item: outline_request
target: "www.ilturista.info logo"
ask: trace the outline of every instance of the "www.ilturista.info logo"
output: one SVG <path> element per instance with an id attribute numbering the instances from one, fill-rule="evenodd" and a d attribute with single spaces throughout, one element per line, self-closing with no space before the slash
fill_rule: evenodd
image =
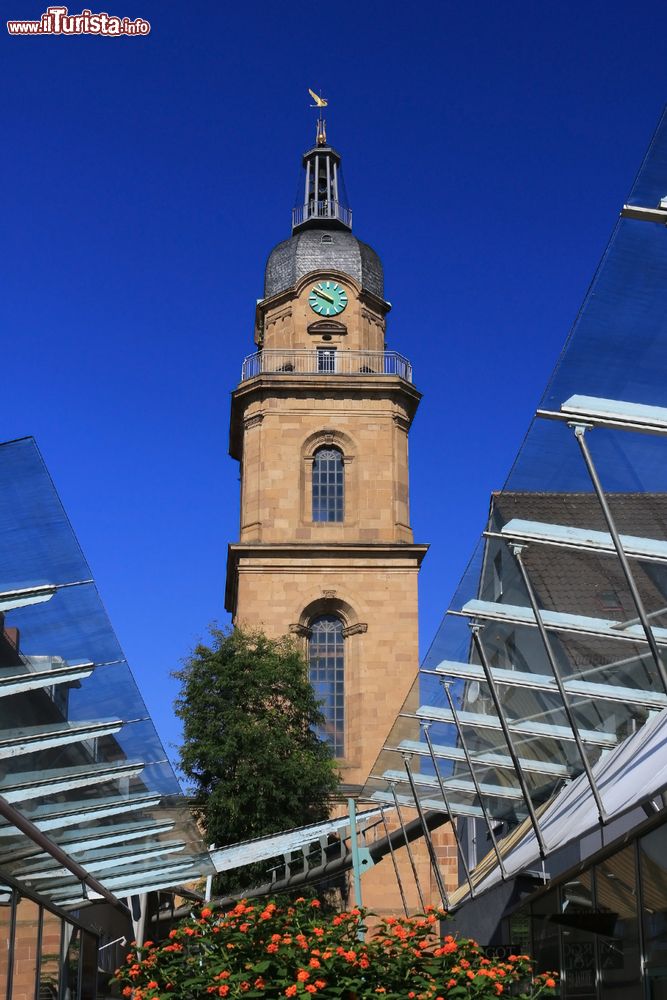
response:
<path id="1" fill-rule="evenodd" d="M 94 13 L 88 9 L 82 10 L 80 14 L 69 14 L 66 6 L 50 6 L 41 16 L 40 20 L 36 21 L 27 20 L 7 21 L 7 28 L 10 35 L 67 35 L 83 34 L 100 35 L 111 37 L 148 35 L 152 27 L 149 22 L 141 18 L 133 20 L 127 17 L 118 17 L 104 12 Z"/>

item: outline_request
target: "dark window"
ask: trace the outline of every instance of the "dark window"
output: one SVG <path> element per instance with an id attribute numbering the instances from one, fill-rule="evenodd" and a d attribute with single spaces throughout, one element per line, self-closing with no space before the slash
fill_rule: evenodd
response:
<path id="1" fill-rule="evenodd" d="M 321 709 L 325 719 L 323 728 L 317 731 L 319 737 L 330 742 L 335 756 L 340 757 L 344 756 L 344 649 L 343 622 L 335 616 L 323 616 L 312 622 L 309 643 L 309 675 L 317 699 L 321 704 Z"/>
<path id="2" fill-rule="evenodd" d="M 314 457 L 312 479 L 312 520 L 318 522 L 329 522 L 344 521 L 344 475 L 343 454 L 337 449 L 324 447 L 317 450 Z"/>

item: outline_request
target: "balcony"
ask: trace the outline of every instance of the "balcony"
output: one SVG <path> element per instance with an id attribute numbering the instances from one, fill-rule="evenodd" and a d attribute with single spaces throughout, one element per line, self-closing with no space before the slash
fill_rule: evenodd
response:
<path id="1" fill-rule="evenodd" d="M 299 205 L 292 210 L 292 224 L 294 228 L 312 220 L 337 220 L 351 230 L 352 224 L 352 210 L 342 204 L 338 200 L 328 199 Z"/>
<path id="2" fill-rule="evenodd" d="M 321 348 L 316 350 L 267 350 L 258 352 L 245 358 L 242 366 L 241 381 L 245 381 L 260 375 L 271 374 L 366 376 L 375 375 L 396 376 L 412 384 L 412 366 L 408 360 L 396 352 L 375 352 L 338 350 L 331 348 Z"/>

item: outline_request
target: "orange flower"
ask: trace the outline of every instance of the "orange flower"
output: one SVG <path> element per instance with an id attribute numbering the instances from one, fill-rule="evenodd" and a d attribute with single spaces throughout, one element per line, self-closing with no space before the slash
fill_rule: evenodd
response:
<path id="1" fill-rule="evenodd" d="M 310 973 L 307 970 L 303 969 L 297 973 L 297 980 L 301 982 L 307 981 L 310 977 Z"/>
<path id="2" fill-rule="evenodd" d="M 327 960 L 331 958 L 333 953 L 330 951 L 325 951 L 322 955 L 323 960 Z"/>
<path id="3" fill-rule="evenodd" d="M 259 977 L 255 980 L 254 984 L 255 988 L 260 989 L 264 989 L 266 984 L 263 978 Z"/>
<path id="4" fill-rule="evenodd" d="M 320 927 L 313 927 L 313 932 L 315 936 L 320 937 L 324 935 L 324 929 Z"/>
<path id="5" fill-rule="evenodd" d="M 295 901 L 295 903 L 302 903 L 306 902 L 306 901 L 305 897 L 298 897 Z"/>
<path id="6" fill-rule="evenodd" d="M 291 985 L 286 988 L 284 992 L 287 997 L 293 997 L 297 992 L 297 985 Z"/>
<path id="7" fill-rule="evenodd" d="M 152 980 L 148 982 L 147 987 L 147 988 L 152 989 L 156 989 L 158 988 L 158 984 L 156 981 Z"/>
<path id="8" fill-rule="evenodd" d="M 321 964 L 317 958 L 311 958 L 309 962 L 309 967 L 314 968 L 319 968 Z"/>
<path id="9" fill-rule="evenodd" d="M 548 988 L 555 988 L 556 984 L 556 982 L 553 978 L 549 978 L 545 980 L 545 986 Z"/>
<path id="10" fill-rule="evenodd" d="M 322 989 L 325 988 L 326 984 L 327 983 L 323 980 L 319 979 L 315 981 L 315 985 L 318 989 Z"/>
<path id="11" fill-rule="evenodd" d="M 272 910 L 266 909 L 260 913 L 260 919 L 265 920 L 271 919 L 272 914 Z"/>
<path id="12" fill-rule="evenodd" d="M 447 984 L 446 984 L 448 988 L 451 988 L 457 985 L 457 983 L 456 979 L 452 978 L 450 978 L 447 982 Z"/>
<path id="13" fill-rule="evenodd" d="M 266 951 L 271 954 L 276 953 L 279 949 L 279 945 L 275 943 L 271 943 L 266 947 Z"/>
<path id="14" fill-rule="evenodd" d="M 319 908 L 321 905 L 319 900 L 315 899 L 314 898 L 311 902 L 311 907 L 315 908 Z"/>
<path id="15" fill-rule="evenodd" d="M 226 984 L 224 984 L 219 987 L 218 988 L 218 994 L 223 997 L 227 995 L 229 993 L 230 987 Z"/>
<path id="16" fill-rule="evenodd" d="M 457 949 L 457 945 L 455 941 L 450 941 L 443 946 L 442 951 L 445 954 L 449 954 L 455 952 Z"/>
<path id="17" fill-rule="evenodd" d="M 122 995 L 126 997 L 127 997 L 131 996 L 132 992 L 132 988 L 130 986 L 126 986 L 122 991 Z"/>
<path id="18" fill-rule="evenodd" d="M 240 989 L 243 991 L 248 991 L 251 985 L 249 981 L 244 981 L 240 983 Z"/>
<path id="19" fill-rule="evenodd" d="M 317 992 L 317 987 L 313 984 L 307 984 L 305 988 L 306 991 L 312 994 Z"/>
<path id="20" fill-rule="evenodd" d="M 201 913 L 201 917 L 203 918 L 207 918 L 211 916 L 213 912 L 211 908 L 206 907 L 202 909 Z"/>

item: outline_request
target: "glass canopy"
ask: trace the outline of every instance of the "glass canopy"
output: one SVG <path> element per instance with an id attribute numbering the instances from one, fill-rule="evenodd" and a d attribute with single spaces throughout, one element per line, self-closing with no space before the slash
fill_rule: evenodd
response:
<path id="1" fill-rule="evenodd" d="M 447 812 L 470 872 L 452 902 L 532 866 L 554 849 L 655 797 L 667 784 L 662 736 L 667 696 L 667 213 L 660 205 L 667 194 L 667 115 L 663 116 L 588 293 L 503 489 L 492 495 L 488 522 L 458 589 L 363 791 L 367 799 Z"/>
<path id="2" fill-rule="evenodd" d="M 0 445 L 0 791 L 0 795 L 117 897 L 185 883 L 214 872 L 213 866 L 184 800 L 177 780 L 110 623 L 90 571 L 33 439 L 27 438 Z M 0 820 L 0 869 L 52 901 L 65 905 L 96 898 L 73 874 L 8 822 Z"/>

